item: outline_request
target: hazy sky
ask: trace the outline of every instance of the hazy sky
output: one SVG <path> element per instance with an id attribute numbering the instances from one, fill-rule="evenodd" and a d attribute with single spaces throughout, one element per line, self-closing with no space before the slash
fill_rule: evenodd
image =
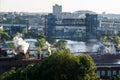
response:
<path id="1" fill-rule="evenodd" d="M 6 11 L 11 12 L 15 11 L 20 12 L 52 12 L 52 6 L 56 4 L 62 5 L 63 11 L 64 12 L 73 12 L 79 10 L 90 10 L 94 11 L 98 13 L 101 13 L 105 11 L 107 13 L 115 13 L 120 14 L 120 0 L 0 0 L 0 11 Z"/>

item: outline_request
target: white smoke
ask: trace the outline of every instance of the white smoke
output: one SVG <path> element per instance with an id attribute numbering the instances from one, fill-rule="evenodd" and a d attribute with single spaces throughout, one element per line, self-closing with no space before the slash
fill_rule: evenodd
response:
<path id="1" fill-rule="evenodd" d="M 22 39 L 22 35 L 19 33 L 17 33 L 15 37 L 14 36 L 13 40 L 15 44 L 15 47 L 18 48 L 19 46 L 19 49 L 16 49 L 20 51 L 18 52 L 23 52 L 25 55 L 29 47 L 29 43 L 28 43 Z M 17 52 L 16 54 L 18 54 Z"/>

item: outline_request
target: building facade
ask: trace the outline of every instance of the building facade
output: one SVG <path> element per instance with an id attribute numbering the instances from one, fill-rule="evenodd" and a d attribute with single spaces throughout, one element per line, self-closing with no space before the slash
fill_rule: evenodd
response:
<path id="1" fill-rule="evenodd" d="M 103 18 L 99 20 L 99 26 L 97 30 L 102 33 L 99 34 L 105 33 L 103 34 L 108 35 L 119 34 L 120 32 L 120 19 L 113 19 Z"/>
<path id="2" fill-rule="evenodd" d="M 86 19 L 85 17 L 86 22 L 85 26 L 86 24 L 86 31 L 88 37 L 89 35 L 89 38 L 96 38 L 97 34 L 96 35 L 98 25 L 97 14 L 86 14 Z"/>
<path id="3" fill-rule="evenodd" d="M 56 19 L 55 15 L 51 14 L 48 14 L 48 16 L 46 18 L 45 33 L 47 40 L 48 41 L 50 41 L 50 39 L 55 37 L 56 31 L 55 33 L 56 29 L 55 31 L 56 22 L 55 24 Z"/>
<path id="4" fill-rule="evenodd" d="M 53 14 L 58 14 L 62 13 L 62 6 L 61 5 L 55 4 L 53 7 Z"/>
<path id="5" fill-rule="evenodd" d="M 85 34 L 93 35 L 91 36 L 96 36 L 97 22 L 98 24 L 97 19 L 97 15 L 95 14 L 90 14 L 88 15 L 87 13 L 86 18 L 66 18 L 62 19 L 64 18 L 59 19 L 61 18 L 56 18 L 56 16 L 52 14 L 51 14 L 49 15 L 48 15 L 47 19 L 46 32 L 47 32 L 46 36 L 50 38 L 51 37 L 56 39 L 61 38 L 65 39 L 80 40 L 78 41 L 83 40 L 84 40 L 88 37 L 86 37 L 87 35 Z"/>

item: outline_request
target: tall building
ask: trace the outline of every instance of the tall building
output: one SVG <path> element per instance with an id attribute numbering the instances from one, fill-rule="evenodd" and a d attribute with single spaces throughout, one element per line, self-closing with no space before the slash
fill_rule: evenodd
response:
<path id="1" fill-rule="evenodd" d="M 47 17 L 47 21 L 46 30 L 47 34 L 46 35 L 48 39 L 51 38 L 58 38 L 56 39 L 60 38 L 69 39 L 81 40 L 85 40 L 89 37 L 88 36 L 96 38 L 97 28 L 98 27 L 97 14 L 88 14 L 84 15 L 87 17 L 83 19 L 84 18 L 76 18 L 72 19 L 74 18 L 57 19 L 55 15 L 51 14 L 50 13 Z M 88 34 L 87 37 L 86 39 L 86 34 Z"/>
<path id="2" fill-rule="evenodd" d="M 87 35 L 91 38 L 92 37 L 96 38 L 97 29 L 98 25 L 97 14 L 86 14 L 86 20 L 85 18 L 86 22 L 85 25 L 86 23 L 86 29 Z"/>
<path id="3" fill-rule="evenodd" d="M 55 35 L 55 29 L 56 23 L 55 24 L 56 20 L 56 19 L 55 15 L 51 14 L 48 14 L 47 16 L 46 29 L 46 35 L 47 41 L 51 41 L 48 39 L 52 39 Z"/>
<path id="4" fill-rule="evenodd" d="M 57 19 L 56 23 L 57 21 L 56 26 L 56 38 L 61 38 L 75 40 L 84 40 L 85 35 L 86 37 L 85 33 L 86 29 L 85 24 L 85 20 L 83 19 L 74 18 L 76 19 L 68 18 L 67 18 L 65 19 L 57 20 L 59 19 Z"/>
<path id="5" fill-rule="evenodd" d="M 58 14 L 62 13 L 62 6 L 61 5 L 55 4 L 53 7 L 53 14 Z"/>

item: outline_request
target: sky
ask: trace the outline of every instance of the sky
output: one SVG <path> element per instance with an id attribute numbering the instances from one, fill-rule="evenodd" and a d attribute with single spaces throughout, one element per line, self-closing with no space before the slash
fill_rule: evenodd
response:
<path id="1" fill-rule="evenodd" d="M 93 11 L 97 13 L 103 13 L 101 12 L 111 13 L 120 14 L 120 0 L 0 0 L 0 11 L 5 12 L 15 12 L 13 11 L 20 12 L 52 12 L 52 6 L 56 4 L 61 5 L 62 7 L 62 11 L 65 12 L 72 12 L 80 10 L 89 10 Z"/>

